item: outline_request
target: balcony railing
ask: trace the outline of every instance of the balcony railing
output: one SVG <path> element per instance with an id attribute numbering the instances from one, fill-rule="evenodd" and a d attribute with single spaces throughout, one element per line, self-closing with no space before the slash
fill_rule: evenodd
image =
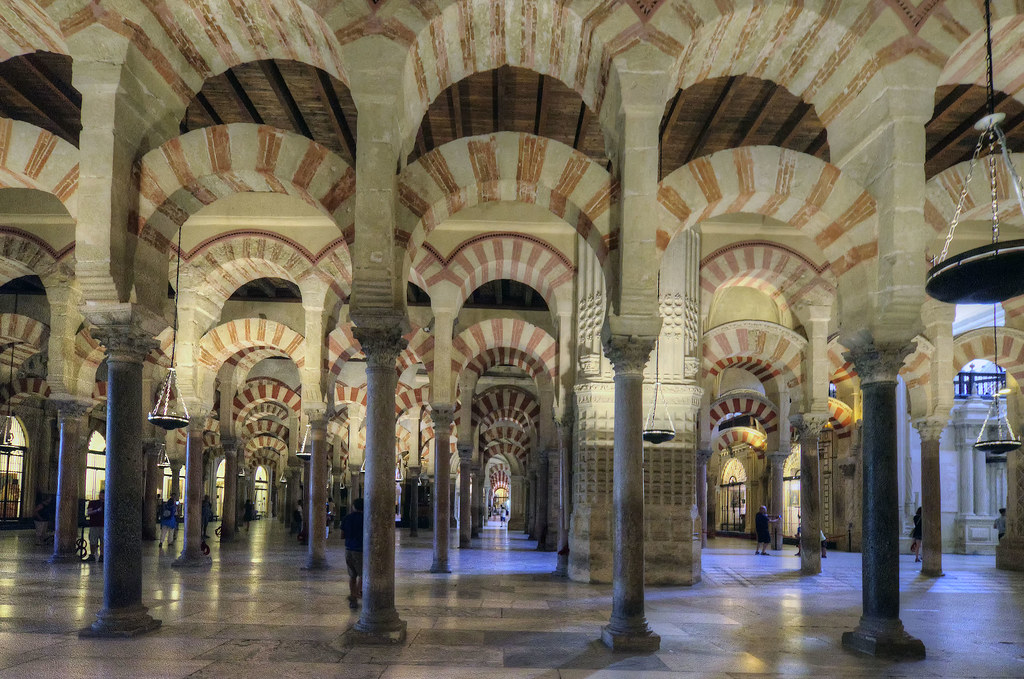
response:
<path id="1" fill-rule="evenodd" d="M 960 372 L 954 378 L 954 399 L 966 399 L 972 396 L 978 396 L 985 399 L 991 399 L 996 392 L 1005 387 L 1006 383 L 1005 373 Z"/>

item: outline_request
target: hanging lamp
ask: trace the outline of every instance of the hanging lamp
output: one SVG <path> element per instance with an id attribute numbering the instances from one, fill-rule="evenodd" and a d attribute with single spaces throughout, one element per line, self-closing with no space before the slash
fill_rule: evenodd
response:
<path id="1" fill-rule="evenodd" d="M 995 113 L 992 44 L 992 28 L 990 0 L 985 0 L 987 95 L 987 114 L 973 126 L 980 132 L 941 253 L 927 275 L 925 290 L 933 298 L 946 303 L 996 303 L 1024 294 L 1024 276 L 1019 275 L 1024 267 L 1024 240 L 999 241 L 998 189 L 997 164 L 1002 162 L 1012 182 L 1019 212 L 1024 217 L 1024 194 L 1020 177 L 1011 161 L 1005 136 L 1000 126 L 1005 119 L 1005 113 Z M 971 179 L 982 150 L 988 146 L 987 163 L 991 196 L 992 242 L 988 245 L 972 249 L 946 259 L 952 239 L 963 212 Z"/>
<path id="2" fill-rule="evenodd" d="M 157 464 L 157 468 L 169 468 L 171 465 L 168 455 L 166 451 L 166 444 L 161 444 L 161 452 L 157 455 L 159 455 L 159 460 Z"/>
<path id="3" fill-rule="evenodd" d="M 657 445 L 673 440 L 676 434 L 671 415 L 664 398 L 660 381 L 660 337 L 655 343 L 655 373 L 654 392 L 652 404 L 646 419 L 642 435 L 643 440 L 649 443 Z M 660 275 L 659 273 L 658 286 L 658 295 L 660 301 Z"/>
<path id="4" fill-rule="evenodd" d="M 16 442 L 19 425 L 12 413 L 11 406 L 13 393 L 8 396 L 5 406 L 5 414 L 0 422 L 0 452 L 7 453 L 23 452 L 26 447 Z M 10 359 L 9 382 L 13 386 L 14 372 L 15 349 L 18 343 L 14 342 L 10 345 L 11 355 Z M 15 291 L 13 316 L 18 316 L 18 308 L 19 296 Z"/>
<path id="5" fill-rule="evenodd" d="M 301 443 L 299 448 L 296 452 L 296 456 L 299 460 L 308 461 L 312 458 L 310 439 L 311 431 L 311 424 L 307 423 Z"/>
<path id="6" fill-rule="evenodd" d="M 1014 432 L 1010 423 L 1000 404 L 1000 396 L 1004 396 L 1010 393 L 1011 389 L 1005 386 L 993 395 L 993 400 L 974 446 L 975 449 L 986 453 L 986 462 L 1002 461 L 1007 453 L 1019 449 L 1022 443 L 1018 435 Z M 993 361 L 998 371 L 998 340 L 997 307 L 993 304 L 993 336 L 995 351 Z"/>
<path id="7" fill-rule="evenodd" d="M 239 478 L 243 478 L 246 476 L 244 467 L 239 467 L 239 470 L 237 475 Z"/>
<path id="8" fill-rule="evenodd" d="M 156 402 L 153 409 L 148 416 L 148 420 L 156 426 L 166 430 L 173 430 L 188 426 L 189 416 L 186 405 L 180 397 L 176 383 L 176 371 L 175 366 L 177 333 L 178 327 L 178 311 L 181 253 L 181 241 L 183 226 L 178 229 L 176 269 L 174 295 L 174 309 L 172 333 L 172 342 L 171 365 L 159 389 Z"/>

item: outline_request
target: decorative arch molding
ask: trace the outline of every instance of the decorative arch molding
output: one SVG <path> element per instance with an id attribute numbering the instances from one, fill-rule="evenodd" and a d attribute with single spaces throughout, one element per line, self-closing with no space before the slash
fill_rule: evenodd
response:
<path id="1" fill-rule="evenodd" d="M 269 401 L 277 402 L 288 408 L 297 415 L 301 410 L 301 395 L 284 384 L 277 384 L 268 382 L 247 388 L 238 393 L 233 400 L 232 409 L 236 414 L 234 418 L 236 432 L 241 429 L 249 417 L 254 406 Z"/>
<path id="2" fill-rule="evenodd" d="M 837 385 L 846 381 L 857 377 L 857 373 L 852 363 L 846 360 L 844 353 L 849 350 L 838 342 L 837 338 L 833 337 L 829 342 L 827 354 L 830 365 L 830 382 Z"/>
<path id="3" fill-rule="evenodd" d="M 854 420 L 853 409 L 844 402 L 836 398 L 831 397 L 828 399 L 829 417 L 831 422 L 834 423 L 834 428 L 837 438 L 847 438 L 851 436 L 853 428 Z"/>
<path id="4" fill-rule="evenodd" d="M 452 374 L 457 377 L 465 368 L 481 374 L 490 366 L 504 364 L 516 365 L 528 371 L 535 378 L 545 376 L 553 382 L 556 378 L 557 343 L 554 338 L 543 329 L 520 319 L 499 318 L 479 322 L 463 331 L 452 343 Z"/>
<path id="5" fill-rule="evenodd" d="M 26 349 L 31 349 L 33 353 L 45 348 L 49 335 L 49 330 L 48 326 L 26 315 L 9 313 L 0 313 L 0 341 L 6 344 L 13 343 L 20 345 L 27 345 Z"/>
<path id="6" fill-rule="evenodd" d="M 288 437 L 290 430 L 286 424 L 269 419 L 254 419 L 250 416 L 245 422 L 241 433 L 251 438 L 263 434 L 275 437 L 284 440 Z"/>
<path id="7" fill-rule="evenodd" d="M 968 3 L 956 6 L 957 10 L 955 18 L 947 12 L 931 14 L 928 18 L 943 26 L 939 32 L 929 34 L 929 44 L 939 53 L 948 56 L 938 77 L 937 86 L 961 84 L 970 84 L 982 87 L 986 86 L 985 61 L 985 17 L 981 4 Z M 993 59 L 995 64 L 1010 63 L 1016 57 L 1018 47 L 1024 39 L 1024 16 L 1019 14 L 1020 8 L 1014 5 L 1004 5 L 995 2 L 992 7 Z M 1017 77 L 1000 89 L 1021 102 L 1024 85 Z M 933 36 L 942 36 L 943 41 L 936 40 Z"/>
<path id="8" fill-rule="evenodd" d="M 0 61 L 38 51 L 67 55 L 69 50 L 59 26 L 35 0 L 8 0 L 0 6 Z"/>
<path id="9" fill-rule="evenodd" d="M 365 407 L 367 404 L 367 394 L 365 385 L 354 387 L 345 385 L 339 381 L 335 383 L 335 405 L 346 404 L 350 404 L 359 405 Z"/>
<path id="10" fill-rule="evenodd" d="M 472 413 L 473 424 L 483 427 L 489 418 L 511 415 L 526 425 L 536 429 L 541 413 L 540 404 L 534 395 L 522 388 L 510 386 L 497 386 L 489 389 L 477 395 L 473 400 Z"/>
<path id="11" fill-rule="evenodd" d="M 49 386 L 46 380 L 39 378 L 22 378 L 0 386 L 0 403 L 15 405 L 24 399 L 30 397 L 41 399 L 46 399 L 50 397 L 51 391 Z"/>
<path id="12" fill-rule="evenodd" d="M 253 405 L 249 410 L 245 422 L 272 420 L 285 426 L 294 410 L 280 402 L 267 400 Z"/>
<path id="13" fill-rule="evenodd" d="M 930 384 L 931 378 L 931 363 L 934 352 L 934 345 L 926 338 L 918 334 L 914 338 L 915 346 L 914 351 L 906 358 L 899 372 L 909 390 L 913 393 L 920 393 L 920 390 Z M 858 376 L 854 365 L 845 359 L 844 354 L 849 350 L 834 337 L 830 340 L 827 354 L 830 366 L 830 381 L 836 385 Z"/>
<path id="14" fill-rule="evenodd" d="M 71 278 L 73 272 L 69 256 L 75 251 L 73 242 L 61 250 L 56 250 L 41 238 L 20 229 L 0 225 L 0 286 L 23 276 L 38 275 L 48 289 L 53 282 L 53 277 L 60 274 L 62 278 Z"/>
<path id="15" fill-rule="evenodd" d="M 769 380 L 777 379 L 791 389 L 802 382 L 802 354 L 808 341 L 797 333 L 777 324 L 761 321 L 736 321 L 715 327 L 704 334 L 703 345 L 704 373 L 712 379 L 727 368 L 742 368 L 748 370 L 764 383 Z"/>
<path id="16" fill-rule="evenodd" d="M 765 434 L 754 428 L 748 427 L 731 427 L 719 432 L 714 441 L 716 451 L 720 453 L 729 451 L 734 445 L 748 445 L 757 453 L 758 457 L 763 457 L 766 447 L 767 440 Z"/>
<path id="17" fill-rule="evenodd" d="M 459 301 L 460 307 L 476 289 L 488 282 L 501 279 L 509 279 L 528 285 L 541 294 L 550 309 L 555 310 L 570 303 L 576 268 L 568 258 L 544 240 L 526 234 L 508 233 L 487 233 L 468 239 L 456 247 L 448 257 L 443 257 L 428 243 L 424 243 L 417 251 L 413 262 L 411 278 L 433 297 L 431 290 L 441 282 L 449 282 L 457 286 L 461 294 Z"/>
<path id="18" fill-rule="evenodd" d="M 263 434 L 251 438 L 246 441 L 244 450 L 246 458 L 250 458 L 260 451 L 265 450 L 271 450 L 279 455 L 288 456 L 288 447 L 284 440 L 270 435 Z"/>
<path id="19" fill-rule="evenodd" d="M 406 385 L 400 383 L 396 393 L 396 407 L 399 415 L 414 407 L 424 407 L 429 404 L 430 396 L 430 386 L 426 385 L 416 388 Z"/>
<path id="20" fill-rule="evenodd" d="M 762 426 L 767 434 L 775 433 L 778 429 L 778 411 L 774 404 L 768 399 L 755 392 L 746 392 L 738 393 L 732 392 L 724 395 L 712 403 L 709 410 L 711 431 L 713 432 L 720 422 L 728 416 L 735 414 L 741 414 L 753 416 Z"/>
<path id="21" fill-rule="evenodd" d="M 997 363 L 1019 383 L 1024 382 L 1024 331 L 1012 328 L 999 328 L 998 339 L 998 355 L 996 349 L 991 328 L 982 328 L 971 330 L 956 336 L 953 341 L 954 372 L 958 372 L 969 362 L 977 359 L 992 360 L 997 356 Z"/>
<path id="22" fill-rule="evenodd" d="M 936 234 L 944 236 L 954 215 L 960 192 L 964 186 L 969 166 L 969 161 L 964 161 L 941 172 L 929 179 L 926 186 L 926 199 L 924 209 L 925 221 L 935 230 Z M 979 218 L 989 220 L 991 213 L 991 188 L 988 180 L 977 171 L 968 188 L 962 216 L 963 220 Z M 1000 218 L 1009 218 L 1020 214 L 1016 194 L 1012 189 L 1014 182 L 1003 163 L 996 163 L 997 197 L 1001 206 Z M 1016 167 L 1021 167 L 1024 162 L 1024 153 L 1011 153 L 1011 159 Z"/>
<path id="23" fill-rule="evenodd" d="M 662 180 L 658 194 L 662 220 L 657 233 L 658 249 L 663 252 L 675 235 L 713 217 L 734 213 L 752 213 L 768 216 L 794 226 L 811 239 L 825 254 L 832 272 L 837 278 L 861 264 L 876 259 L 877 204 L 869 193 L 834 166 L 811 156 L 790 150 L 766 146 L 749 146 L 724 150 L 695 160 L 676 170 Z"/>
<path id="24" fill-rule="evenodd" d="M 702 315 L 706 317 L 716 292 L 724 287 L 733 286 L 751 287 L 767 295 L 783 312 L 789 312 L 791 307 L 801 301 L 817 304 L 831 305 L 836 297 L 836 281 L 827 264 L 819 267 L 800 253 L 783 245 L 764 241 L 746 241 L 724 246 L 701 260 L 700 283 L 702 294 Z"/>
<path id="25" fill-rule="evenodd" d="M 220 198 L 236 193 L 263 192 L 291 195 L 314 207 L 345 229 L 351 225 L 355 188 L 355 172 L 345 161 L 320 144 L 300 135 L 265 125 L 235 123 L 202 128 L 170 140 L 145 155 L 141 163 L 138 233 L 141 240 L 161 253 L 170 250 L 170 238 L 191 215 Z"/>
<path id="26" fill-rule="evenodd" d="M 54 195 L 64 206 L 72 218 L 77 218 L 77 191 L 79 180 L 79 150 L 70 143 L 40 128 L 25 122 L 0 117 L 0 188 L 24 188 L 37 190 Z"/>
<path id="27" fill-rule="evenodd" d="M 534 204 L 545 208 L 573 227 L 590 246 L 604 267 L 610 266 L 608 254 L 617 247 L 617 232 L 612 232 L 610 208 L 617 190 L 608 172 L 593 160 L 568 146 L 552 140 L 523 133 L 499 132 L 494 134 L 457 139 L 433 150 L 405 168 L 399 177 L 398 188 L 400 207 L 397 214 L 396 244 L 406 246 L 409 263 L 434 228 L 461 210 L 488 202 L 505 201 Z"/>
<path id="28" fill-rule="evenodd" d="M 211 330 L 199 341 L 197 349 L 197 359 L 199 363 L 214 373 L 226 362 L 238 353 L 251 349 L 269 349 L 291 358 L 300 370 L 304 366 L 305 356 L 305 339 L 299 334 L 285 325 L 271 320 L 247 318 L 230 321 Z"/>

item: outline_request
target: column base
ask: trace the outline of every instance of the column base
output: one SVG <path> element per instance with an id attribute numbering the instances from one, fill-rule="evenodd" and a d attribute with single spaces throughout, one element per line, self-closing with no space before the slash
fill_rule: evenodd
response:
<path id="1" fill-rule="evenodd" d="M 81 563 L 82 559 L 76 551 L 68 554 L 58 553 L 53 554 L 47 563 L 54 564 Z"/>
<path id="2" fill-rule="evenodd" d="M 640 626 L 634 628 L 620 629 L 610 624 L 602 627 L 601 641 L 615 652 L 652 653 L 658 651 L 660 647 L 660 636 L 651 631 L 645 622 Z"/>
<path id="3" fill-rule="evenodd" d="M 195 569 L 208 568 L 212 566 L 212 558 L 208 555 L 187 556 L 183 554 L 176 558 L 172 563 L 172 567 L 177 568 Z"/>
<path id="4" fill-rule="evenodd" d="M 926 651 L 923 642 L 906 633 L 900 619 L 874 619 L 862 617 L 856 630 L 842 634 L 842 644 L 844 648 L 861 653 L 877 657 L 895 660 L 917 660 L 926 658 Z"/>
<path id="5" fill-rule="evenodd" d="M 999 543 L 996 549 L 996 568 L 1002 570 L 1024 571 L 1024 540 L 1006 535 Z"/>
<path id="6" fill-rule="evenodd" d="M 568 577 L 568 553 L 558 552 L 556 564 L 556 568 L 552 575 L 560 577 Z"/>
<path id="7" fill-rule="evenodd" d="M 472 549 L 471 539 L 466 539 L 460 538 L 459 545 L 459 549 Z"/>
<path id="8" fill-rule="evenodd" d="M 405 641 L 407 633 L 407 622 L 399 619 L 391 623 L 363 625 L 362 621 L 356 623 L 354 627 L 348 632 L 347 637 L 353 644 L 372 645 L 391 645 L 400 644 Z"/>
<path id="9" fill-rule="evenodd" d="M 449 574 L 452 572 L 450 568 L 447 563 L 442 563 L 434 562 L 431 567 L 430 570 L 431 573 Z"/>
<path id="10" fill-rule="evenodd" d="M 307 561 L 306 565 L 302 566 L 302 570 L 310 571 L 319 570 L 329 570 L 330 566 L 326 559 L 326 558 L 319 557 L 317 558 L 311 558 Z"/>
<path id="11" fill-rule="evenodd" d="M 138 636 L 160 628 L 161 622 L 148 615 L 146 607 L 141 605 L 129 608 L 113 610 L 101 609 L 97 615 L 97 621 L 90 626 L 79 631 L 79 638 L 126 638 Z"/>

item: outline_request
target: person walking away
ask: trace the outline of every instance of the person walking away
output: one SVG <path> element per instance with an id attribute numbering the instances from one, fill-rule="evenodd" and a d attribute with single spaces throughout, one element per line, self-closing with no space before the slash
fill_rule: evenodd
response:
<path id="1" fill-rule="evenodd" d="M 770 524 L 778 522 L 782 516 L 768 517 L 766 506 L 762 505 L 755 517 L 755 528 L 757 543 L 755 555 L 769 555 L 767 551 L 771 542 L 770 529 Z"/>
<path id="2" fill-rule="evenodd" d="M 104 513 L 105 490 L 100 490 L 98 499 L 89 501 L 86 512 L 89 528 L 89 541 L 90 553 L 88 557 L 88 561 L 94 561 L 103 562 L 102 552 L 100 546 L 103 539 Z"/>
<path id="3" fill-rule="evenodd" d="M 364 502 L 362 498 L 358 498 L 353 501 L 353 512 L 346 515 L 342 522 L 341 529 L 346 548 L 345 559 L 349 575 L 349 607 L 354 610 L 358 608 L 358 599 L 361 594 L 361 583 L 363 559 L 363 528 L 364 516 L 363 512 Z"/>
<path id="4" fill-rule="evenodd" d="M 302 509 L 301 511 L 302 504 L 300 500 L 293 509 L 290 530 L 290 534 L 297 534 L 301 532 L 302 524 Z"/>
<path id="5" fill-rule="evenodd" d="M 54 515 L 53 506 L 53 496 L 41 494 L 37 496 L 37 503 L 35 507 L 33 516 L 35 531 L 35 543 L 38 545 L 46 544 L 51 536 L 49 532 L 49 525 L 51 520 Z"/>
<path id="6" fill-rule="evenodd" d="M 158 547 L 162 549 L 164 542 L 167 542 L 168 546 L 174 542 L 174 533 L 177 528 L 176 505 L 176 496 L 171 495 L 162 506 L 160 516 L 160 537 Z"/>
<path id="7" fill-rule="evenodd" d="M 208 526 L 213 517 L 212 504 L 209 495 L 204 495 L 201 511 L 202 523 L 202 538 L 206 539 L 210 538 L 207 533 Z"/>
<path id="8" fill-rule="evenodd" d="M 248 533 L 249 530 L 249 525 L 255 518 L 255 512 L 254 503 L 250 500 L 246 500 L 244 507 L 244 516 L 245 528 Z"/>
<path id="9" fill-rule="evenodd" d="M 910 549 L 915 556 L 915 563 L 920 562 L 922 542 L 922 508 L 919 506 L 913 518 L 914 526 L 911 535 L 912 541 Z"/>
<path id="10" fill-rule="evenodd" d="M 997 530 L 999 542 L 1002 540 L 1006 532 L 1006 508 L 999 508 L 999 515 L 992 526 Z"/>

